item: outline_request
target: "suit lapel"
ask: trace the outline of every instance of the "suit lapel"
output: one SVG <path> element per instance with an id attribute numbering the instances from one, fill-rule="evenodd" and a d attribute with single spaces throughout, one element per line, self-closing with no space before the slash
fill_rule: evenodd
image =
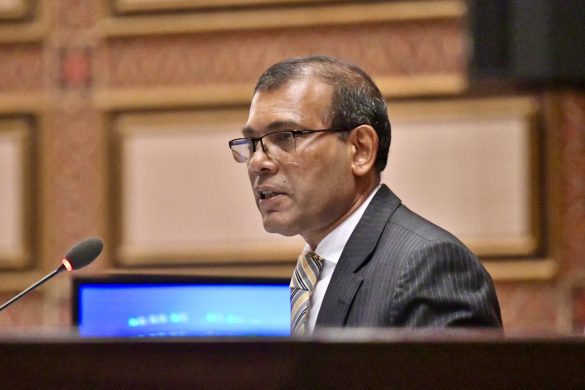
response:
<path id="1" fill-rule="evenodd" d="M 394 195 L 386 185 L 382 185 L 372 200 L 354 231 L 347 242 L 332 276 L 330 283 L 325 294 L 315 326 L 340 327 L 344 325 L 351 305 L 364 279 L 357 272 L 369 259 L 377 244 L 387 221 L 400 204 L 400 200 Z"/>

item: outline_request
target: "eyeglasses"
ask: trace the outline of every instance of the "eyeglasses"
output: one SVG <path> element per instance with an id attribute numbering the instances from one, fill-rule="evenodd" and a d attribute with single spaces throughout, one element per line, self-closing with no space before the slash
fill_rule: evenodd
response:
<path id="1" fill-rule="evenodd" d="M 247 163 L 251 158 L 257 148 L 259 142 L 264 152 L 271 157 L 277 159 L 281 156 L 290 154 L 296 152 L 296 137 L 303 135 L 324 132 L 345 132 L 349 129 L 342 129 L 328 128 L 330 129 L 308 130 L 288 130 L 269 133 L 257 138 L 253 137 L 237 138 L 229 141 L 229 146 L 236 162 L 241 163 Z"/>

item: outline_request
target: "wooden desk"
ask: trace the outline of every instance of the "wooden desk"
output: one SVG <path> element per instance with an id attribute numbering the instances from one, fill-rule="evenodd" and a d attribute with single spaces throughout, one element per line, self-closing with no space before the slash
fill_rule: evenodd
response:
<path id="1" fill-rule="evenodd" d="M 174 389 L 178 388 L 257 389 L 317 389 L 324 388 L 347 389 L 359 388 L 434 389 L 585 389 L 585 337 L 507 337 L 495 336 L 411 333 L 400 332 L 370 333 L 322 335 L 309 340 L 271 339 L 82 339 L 71 336 L 0 336 L 0 388 L 5 389 L 101 388 L 108 389 L 133 388 Z"/>

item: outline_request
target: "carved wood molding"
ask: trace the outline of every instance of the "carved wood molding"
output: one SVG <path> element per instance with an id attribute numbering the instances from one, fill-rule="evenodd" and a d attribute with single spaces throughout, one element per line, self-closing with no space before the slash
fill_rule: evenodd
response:
<path id="1" fill-rule="evenodd" d="M 13 2 L 7 2 L 6 8 L 0 7 L 0 43 L 13 42 L 36 42 L 40 41 L 45 37 L 48 27 L 48 22 L 44 8 L 45 6 L 43 1 L 27 0 L 18 0 Z"/>
<path id="2" fill-rule="evenodd" d="M 338 3 L 276 8 L 259 7 L 255 9 L 221 10 L 214 12 L 183 12 L 175 14 L 160 13 L 163 9 L 150 9 L 157 12 L 145 15 L 117 17 L 112 15 L 112 9 L 108 11 L 98 26 L 98 33 L 103 36 L 114 37 L 186 33 L 254 29 L 284 29 L 294 27 L 302 27 L 355 24 L 389 22 L 399 22 L 444 19 L 460 19 L 467 13 L 467 7 L 464 0 L 446 0 L 440 1 L 361 2 L 359 1 Z"/>
<path id="3" fill-rule="evenodd" d="M 113 89 L 98 89 L 93 93 L 94 104 L 104 110 L 151 109 L 191 107 L 246 106 L 250 103 L 254 86 L 251 82 L 238 84 L 215 85 L 196 87 L 127 88 Z M 462 76 L 451 74 L 444 75 L 437 75 L 401 77 L 374 77 L 375 81 L 385 97 L 390 98 L 410 97 L 423 95 L 428 96 L 460 95 L 467 89 L 467 80 Z"/>

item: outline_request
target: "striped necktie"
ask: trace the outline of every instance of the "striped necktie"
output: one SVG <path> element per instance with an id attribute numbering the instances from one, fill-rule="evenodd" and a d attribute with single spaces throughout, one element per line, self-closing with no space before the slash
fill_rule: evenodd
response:
<path id="1" fill-rule="evenodd" d="M 303 335 L 307 334 L 307 320 L 310 307 L 310 299 L 320 271 L 323 267 L 323 259 L 313 252 L 306 252 L 299 256 L 296 267 L 290 283 L 291 319 L 291 335 Z"/>

